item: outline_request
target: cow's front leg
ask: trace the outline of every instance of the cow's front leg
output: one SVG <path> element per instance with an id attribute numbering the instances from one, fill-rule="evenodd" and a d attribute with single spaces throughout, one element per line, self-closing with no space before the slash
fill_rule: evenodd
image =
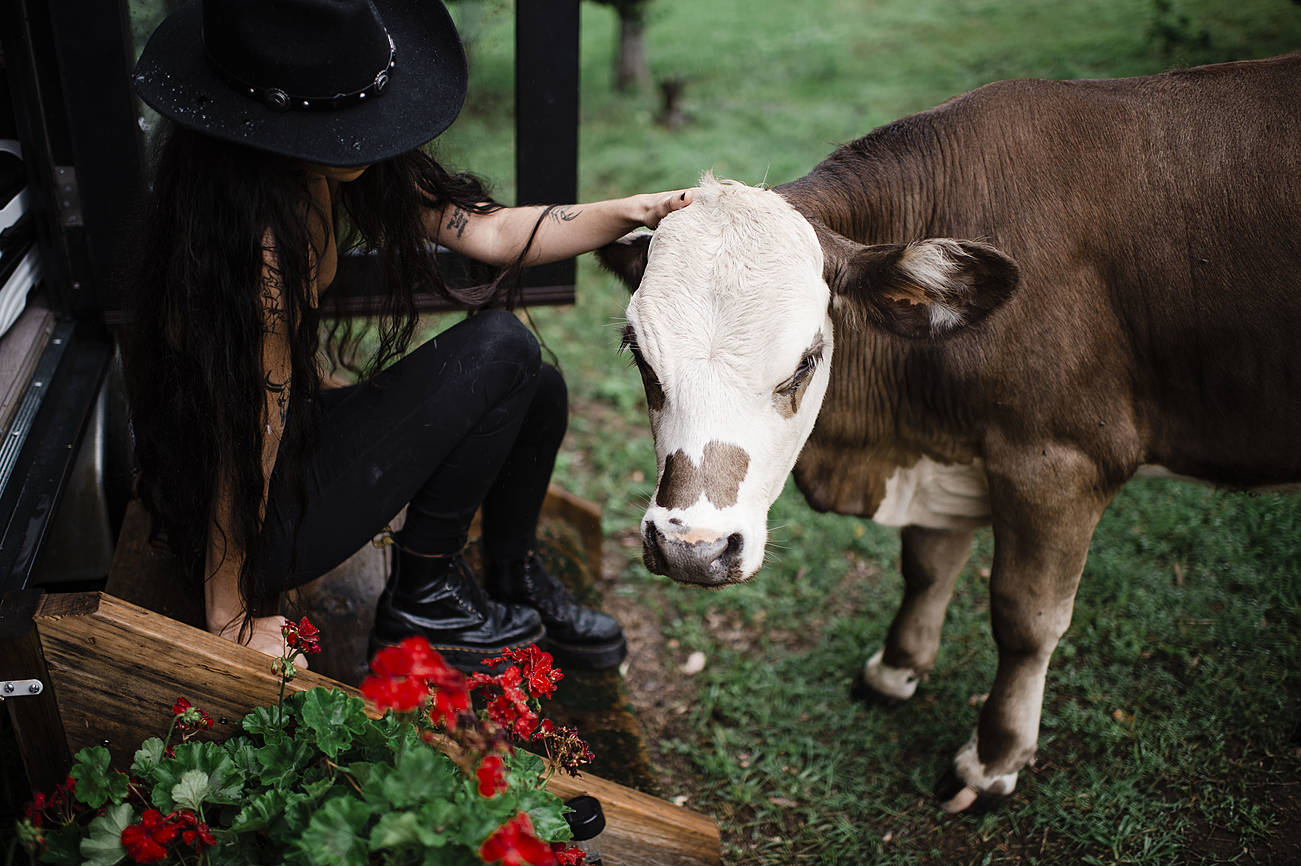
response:
<path id="1" fill-rule="evenodd" d="M 1001 515 L 995 500 L 995 549 L 990 588 L 992 630 L 998 649 L 998 666 L 994 682 L 980 715 L 976 732 L 955 757 L 950 771 L 935 789 L 945 812 L 987 809 L 1014 790 L 1019 770 L 1033 757 L 1036 750 L 1047 669 L 1052 652 L 1070 624 L 1076 592 L 1093 531 L 1107 501 L 1097 488 L 1088 488 L 1066 502 L 1059 496 L 1069 485 L 1062 484 L 1036 503 L 1026 497 L 1014 498 L 1020 508 L 1007 508 Z"/>
<path id="2" fill-rule="evenodd" d="M 901 569 L 904 580 L 904 597 L 887 634 L 884 646 L 866 664 L 862 676 L 866 690 L 862 697 L 905 701 L 913 695 L 921 677 L 931 669 L 937 655 L 946 608 L 952 596 L 957 576 L 970 555 L 974 533 L 972 529 L 934 529 L 909 525 L 902 530 Z"/>

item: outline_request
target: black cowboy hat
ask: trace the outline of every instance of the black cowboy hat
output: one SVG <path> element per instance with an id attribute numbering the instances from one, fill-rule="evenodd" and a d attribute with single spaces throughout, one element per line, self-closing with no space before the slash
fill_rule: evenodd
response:
<path id="1" fill-rule="evenodd" d="M 149 39 L 132 76 L 136 91 L 146 103 L 178 124 L 213 136 L 309 162 L 337 166 L 355 166 L 375 162 L 413 149 L 436 137 L 452 123 L 464 101 L 467 73 L 464 51 L 447 10 L 439 0 L 196 0 L 168 16 Z"/>

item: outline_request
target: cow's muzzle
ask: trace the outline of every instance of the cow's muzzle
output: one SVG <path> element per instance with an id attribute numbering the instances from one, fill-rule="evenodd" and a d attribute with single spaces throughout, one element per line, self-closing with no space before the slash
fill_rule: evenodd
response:
<path id="1" fill-rule="evenodd" d="M 737 532 L 711 539 L 689 541 L 663 534 L 653 522 L 646 522 L 643 533 L 643 561 L 650 572 L 668 576 L 678 582 L 709 587 L 716 587 L 739 582 L 744 579 L 740 567 L 743 542 L 742 534 Z"/>

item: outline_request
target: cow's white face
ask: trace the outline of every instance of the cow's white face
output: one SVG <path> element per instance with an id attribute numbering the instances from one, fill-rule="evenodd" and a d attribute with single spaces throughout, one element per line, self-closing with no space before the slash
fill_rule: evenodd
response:
<path id="1" fill-rule="evenodd" d="M 683 582 L 715 587 L 749 578 L 764 559 L 767 516 L 814 425 L 827 388 L 834 337 L 830 303 L 847 306 L 857 326 L 880 328 L 908 338 L 935 340 L 973 324 L 998 307 L 1018 283 L 1017 265 L 993 247 L 975 241 L 934 238 L 903 244 L 861 245 L 805 218 L 776 192 L 716 180 L 706 175 L 692 204 L 663 218 L 648 252 L 634 241 L 601 252 L 603 261 L 637 288 L 628 307 L 624 342 L 634 353 L 646 386 L 658 466 L 657 490 L 641 524 L 646 567 Z"/>
<path id="2" fill-rule="evenodd" d="M 652 570 L 683 582 L 714 586 L 745 580 L 758 570 L 764 558 L 767 516 L 812 429 L 827 386 L 834 336 L 829 311 L 830 292 L 823 278 L 823 252 L 812 225 L 776 193 L 769 190 L 706 181 L 691 206 L 665 217 L 655 234 L 645 274 L 628 307 L 625 341 L 634 353 L 645 380 L 657 458 L 658 484 L 642 522 L 645 563 Z"/>

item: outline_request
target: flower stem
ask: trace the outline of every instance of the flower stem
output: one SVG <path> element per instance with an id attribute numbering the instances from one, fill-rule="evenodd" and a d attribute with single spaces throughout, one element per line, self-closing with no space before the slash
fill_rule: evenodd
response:
<path id="1" fill-rule="evenodd" d="M 398 749 L 395 760 L 395 767 L 399 769 L 401 768 L 412 723 L 411 714 L 407 713 L 401 714 L 402 722 L 402 726 L 399 738 Z"/>

